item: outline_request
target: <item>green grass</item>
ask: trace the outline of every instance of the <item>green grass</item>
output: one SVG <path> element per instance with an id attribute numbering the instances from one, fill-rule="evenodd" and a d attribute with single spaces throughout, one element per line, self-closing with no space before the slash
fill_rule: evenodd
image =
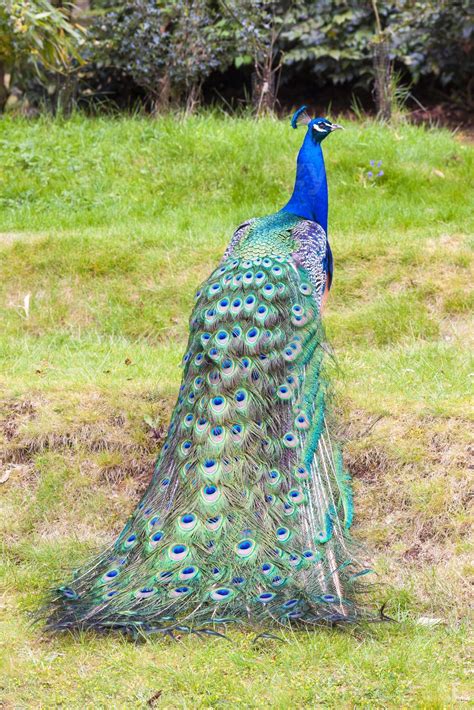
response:
<path id="1" fill-rule="evenodd" d="M 227 119 L 208 115 L 185 120 L 87 119 L 77 116 L 68 121 L 5 119 L 0 122 L 0 301 L 2 325 L 0 335 L 0 453 L 5 481 L 0 484 L 3 560 L 0 572 L 4 592 L 1 700 L 5 707 L 142 707 L 157 692 L 156 707 L 199 707 L 444 708 L 468 703 L 466 614 L 470 566 L 467 468 L 470 434 L 472 263 L 469 239 L 473 231 L 467 187 L 474 167 L 474 151 L 445 131 L 400 125 L 391 129 L 372 122 L 351 124 L 324 144 L 331 194 L 330 232 L 337 270 L 325 320 L 338 362 L 331 367 L 346 459 L 355 481 L 357 522 L 355 534 L 367 543 L 379 574 L 378 597 L 400 623 L 341 632 L 294 633 L 283 643 L 252 644 L 248 635 L 235 634 L 232 643 L 185 638 L 180 645 L 156 640 L 137 647 L 113 638 L 47 639 L 27 622 L 45 589 L 114 535 L 146 484 L 175 398 L 194 289 L 219 259 L 235 226 L 246 218 L 272 212 L 284 204 L 292 185 L 295 155 L 303 135 L 274 120 Z M 370 159 L 383 160 L 384 177 L 375 183 L 366 178 Z M 423 617 L 440 621 L 426 626 Z"/>
<path id="2" fill-rule="evenodd" d="M 44 707 L 145 708 L 149 699 L 160 693 L 155 707 L 176 708 L 304 708 L 363 708 L 407 707 L 440 708 L 461 706 L 468 697 L 468 662 L 466 640 L 461 634 L 443 630 L 425 630 L 410 626 L 384 628 L 375 633 L 347 634 L 321 631 L 316 634 L 283 634 L 285 642 L 269 641 L 253 644 L 251 638 L 238 633 L 232 643 L 211 639 L 183 638 L 180 643 L 156 641 L 137 647 L 118 639 L 90 638 L 74 642 L 69 639 L 54 642 L 40 641 L 26 643 L 18 638 L 18 629 L 9 624 L 5 632 L 16 659 L 14 667 L 6 671 L 13 676 L 12 693 L 18 707 L 41 706 L 40 699 L 46 699 Z M 448 643 L 451 650 L 453 669 L 446 672 L 446 647 Z M 21 628 L 24 637 L 29 633 Z"/>

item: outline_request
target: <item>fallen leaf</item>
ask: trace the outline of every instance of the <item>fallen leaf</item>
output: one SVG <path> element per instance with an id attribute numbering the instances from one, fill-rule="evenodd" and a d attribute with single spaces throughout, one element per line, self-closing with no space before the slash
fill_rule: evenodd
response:
<path id="1" fill-rule="evenodd" d="M 416 623 L 420 625 L 427 626 L 435 626 L 444 622 L 444 620 L 440 618 L 424 617 L 419 617 Z"/>
<path id="2" fill-rule="evenodd" d="M 126 363 L 124 364 L 128 366 L 132 364 L 132 360 L 131 359 L 127 357 L 124 362 Z"/>
<path id="3" fill-rule="evenodd" d="M 433 174 L 437 176 L 438 177 L 445 178 L 445 175 L 441 170 L 435 169 L 433 170 Z"/>
<path id="4" fill-rule="evenodd" d="M 6 482 L 9 479 L 11 471 L 12 470 L 8 469 L 0 476 L 0 484 L 2 484 Z"/>
<path id="5" fill-rule="evenodd" d="M 154 706 L 157 700 L 158 701 L 161 696 L 163 691 L 159 690 L 150 697 L 147 702 L 147 706 L 150 707 L 154 707 Z"/>
<path id="6" fill-rule="evenodd" d="M 29 317 L 30 303 L 30 293 L 27 293 L 24 298 L 23 307 L 25 314 L 26 319 L 30 318 Z"/>

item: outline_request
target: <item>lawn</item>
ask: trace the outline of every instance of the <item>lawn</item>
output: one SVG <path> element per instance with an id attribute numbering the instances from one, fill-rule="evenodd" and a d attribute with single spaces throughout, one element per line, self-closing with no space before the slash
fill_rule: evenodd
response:
<path id="1" fill-rule="evenodd" d="M 193 292 L 220 258 L 234 227 L 247 218 L 273 212 L 284 204 L 292 186 L 296 153 L 303 136 L 286 122 L 206 115 L 187 119 L 109 118 L 31 121 L 7 118 L 0 121 L 0 395 L 0 482 L 3 590 L 0 706 L 7 708 L 194 708 L 198 707 L 439 708 L 469 706 L 467 613 L 469 564 L 468 449 L 471 433 L 469 398 L 472 371 L 469 313 L 472 308 L 472 214 L 467 188 L 474 170 L 474 149 L 446 131 L 399 124 L 391 129 L 373 122 L 352 122 L 324 143 L 330 190 L 330 237 L 336 264 L 335 279 L 325 318 L 328 336 L 338 360 L 332 367 L 337 414 L 356 493 L 357 535 L 369 547 L 378 575 L 377 597 L 397 623 L 330 631 L 284 633 L 285 640 L 253 643 L 250 635 L 237 633 L 227 640 L 184 638 L 179 643 L 155 640 L 137 646 L 118 638 L 46 638 L 29 620 L 43 593 L 71 567 L 111 540 L 146 484 L 163 437 L 180 377 L 179 361 L 184 350 Z"/>

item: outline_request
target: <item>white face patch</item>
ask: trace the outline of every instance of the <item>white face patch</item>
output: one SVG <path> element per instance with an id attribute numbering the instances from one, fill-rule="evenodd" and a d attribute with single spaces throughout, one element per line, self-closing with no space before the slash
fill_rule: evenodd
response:
<path id="1" fill-rule="evenodd" d="M 324 127 L 324 124 L 313 124 L 313 129 L 321 133 L 325 133 L 327 129 L 327 127 Z"/>

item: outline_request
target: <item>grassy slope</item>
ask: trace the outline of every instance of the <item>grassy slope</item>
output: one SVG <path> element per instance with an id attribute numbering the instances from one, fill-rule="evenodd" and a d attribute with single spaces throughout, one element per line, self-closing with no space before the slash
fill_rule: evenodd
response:
<path id="1" fill-rule="evenodd" d="M 465 635 L 468 512 L 465 467 L 467 463 L 469 359 L 468 328 L 470 261 L 467 237 L 472 230 L 466 187 L 474 164 L 473 150 L 455 141 L 447 132 L 403 126 L 391 130 L 374 124 L 352 124 L 325 143 L 331 193 L 331 239 L 336 261 L 336 278 L 325 321 L 341 367 L 334 371 L 340 412 L 349 440 L 345 453 L 356 482 L 358 522 L 356 533 L 370 544 L 391 611 L 401 625 L 342 633 L 297 634 L 292 644 L 252 646 L 248 637 L 238 636 L 233 645 L 186 638 L 184 646 L 153 642 L 138 649 L 113 639 L 45 640 L 27 626 L 27 613 L 64 566 L 80 561 L 115 531 L 145 484 L 173 402 L 194 288 L 220 257 L 234 226 L 249 216 L 268 213 L 280 207 L 291 186 L 300 133 L 274 121 L 228 120 L 207 116 L 182 122 L 141 120 L 4 121 L 0 123 L 0 304 L 2 313 L 0 385 L 4 402 L 0 424 L 1 449 L 8 480 L 0 486 L 5 588 L 5 636 L 11 652 L 0 687 L 8 707 L 106 707 L 115 698 L 116 707 L 140 707 L 160 689 L 159 707 L 219 707 L 227 702 L 236 707 L 446 707 L 466 700 Z M 375 185 L 366 176 L 370 159 L 382 160 L 385 174 Z M 431 628 L 415 623 L 422 616 L 442 618 L 444 625 Z"/>

